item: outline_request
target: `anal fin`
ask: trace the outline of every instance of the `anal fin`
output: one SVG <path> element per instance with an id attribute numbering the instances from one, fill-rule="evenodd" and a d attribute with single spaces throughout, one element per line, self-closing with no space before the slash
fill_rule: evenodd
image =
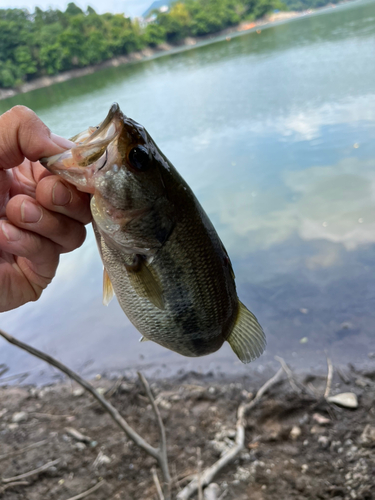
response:
<path id="1" fill-rule="evenodd" d="M 114 289 L 107 272 L 105 268 L 104 267 L 103 274 L 103 305 L 108 306 L 114 295 Z"/>
<path id="2" fill-rule="evenodd" d="M 263 352 L 266 346 L 266 339 L 263 331 L 255 316 L 239 301 L 239 308 L 237 318 L 234 326 L 228 338 L 226 339 L 237 356 L 244 363 L 248 363 L 259 357 Z"/>

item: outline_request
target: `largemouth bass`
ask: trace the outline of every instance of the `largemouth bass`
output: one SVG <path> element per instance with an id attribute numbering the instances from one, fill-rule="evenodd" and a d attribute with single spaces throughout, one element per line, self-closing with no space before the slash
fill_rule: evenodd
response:
<path id="1" fill-rule="evenodd" d="M 108 303 L 114 292 L 126 315 L 143 336 L 141 340 L 151 340 L 184 356 L 201 356 L 217 351 L 226 340 L 242 362 L 247 363 L 260 356 L 265 347 L 265 336 L 256 318 L 239 300 L 236 292 L 235 277 L 229 257 L 211 222 L 189 187 L 142 126 L 123 114 L 116 103 L 100 126 L 92 127 L 70 139 L 77 145 L 62 154 L 40 160 L 50 172 L 59 175 L 82 190 L 92 194 L 91 203 L 93 226 L 104 267 L 104 302 Z"/>

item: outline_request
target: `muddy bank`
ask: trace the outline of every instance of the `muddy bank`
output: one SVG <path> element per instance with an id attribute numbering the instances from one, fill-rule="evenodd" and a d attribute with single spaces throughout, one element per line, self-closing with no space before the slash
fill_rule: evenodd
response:
<path id="1" fill-rule="evenodd" d="M 356 499 L 369 500 L 375 497 L 375 365 L 373 370 L 362 374 L 353 370 L 334 375 L 331 394 L 354 392 L 358 399 L 358 408 L 350 409 L 327 403 L 322 397 L 326 384 L 326 377 L 309 376 L 299 378 L 307 390 L 295 392 L 285 375 L 246 417 L 245 448 L 235 461 L 227 466 L 215 479 L 220 491 L 221 498 L 237 500 L 324 499 Z M 65 383 L 42 388 L 28 387 L 0 387 L 0 456 L 2 480 L 32 471 L 52 462 L 48 469 L 27 477 L 0 484 L 1 497 L 10 500 L 69 499 L 98 486 L 89 496 L 90 500 L 129 499 L 157 499 L 151 471 L 155 461 L 129 441 L 97 403 L 76 385 Z M 173 498 L 197 470 L 197 448 L 201 449 L 203 469 L 213 464 L 221 454 L 234 445 L 236 413 L 239 404 L 250 400 L 261 385 L 261 379 L 218 379 L 191 373 L 179 379 L 151 383 L 167 432 L 169 462 L 174 483 Z M 133 427 L 153 446 L 158 446 L 158 431 L 150 405 L 139 382 L 134 380 L 112 381 L 101 379 L 94 382 Z M 84 436 L 77 437 L 71 428 Z"/>
<path id="2" fill-rule="evenodd" d="M 304 16 L 314 13 L 316 11 L 311 9 L 310 10 L 301 12 L 281 12 L 272 14 L 263 19 L 253 22 L 242 22 L 238 26 L 232 27 L 217 33 L 200 37 L 187 37 L 179 43 L 175 45 L 164 43 L 154 48 L 147 47 L 141 51 L 132 53 L 126 56 L 120 56 L 103 62 L 99 64 L 71 70 L 52 76 L 44 76 L 23 84 L 18 87 L 6 89 L 0 88 L 0 100 L 9 98 L 38 89 L 43 88 L 79 77 L 85 76 L 104 69 L 158 57 L 168 54 L 168 53 L 191 48 L 200 43 L 232 34 L 239 34 L 257 30 L 261 27 L 265 27 L 272 24 L 287 21 L 293 18 Z M 326 6 L 321 9 L 326 9 Z"/>

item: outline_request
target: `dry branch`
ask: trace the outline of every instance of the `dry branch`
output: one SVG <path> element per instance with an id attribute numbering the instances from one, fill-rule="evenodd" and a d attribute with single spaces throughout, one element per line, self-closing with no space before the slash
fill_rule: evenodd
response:
<path id="1" fill-rule="evenodd" d="M 171 490 L 171 479 L 168 465 L 167 448 L 165 428 L 163 424 L 159 409 L 152 394 L 151 390 L 147 381 L 145 377 L 138 371 L 138 376 L 142 383 L 146 393 L 150 402 L 158 423 L 160 438 L 160 461 L 158 458 L 158 462 L 161 469 L 164 480 L 163 489 L 164 495 L 166 498 L 170 498 Z"/>
<path id="2" fill-rule="evenodd" d="M 32 449 L 34 449 L 45 444 L 49 442 L 48 440 L 45 440 L 34 443 L 28 446 L 21 449 L 15 450 L 7 454 L 1 455 L 0 456 L 0 462 L 7 459 L 26 452 Z"/>
<path id="3" fill-rule="evenodd" d="M 95 486 L 88 490 L 68 499 L 69 500 L 80 500 L 86 497 L 92 493 L 96 491 L 102 486 L 104 485 L 105 481 L 103 480 L 95 485 Z"/>
<path id="4" fill-rule="evenodd" d="M 53 461 L 51 461 L 40 467 L 20 475 L 9 478 L 3 478 L 2 481 L 3 484 L 11 483 L 25 479 L 34 475 L 36 475 L 47 470 L 51 467 L 57 464 L 62 460 L 60 458 Z"/>
<path id="5" fill-rule="evenodd" d="M 210 467 L 204 470 L 201 476 L 201 481 L 202 487 L 208 486 L 212 481 L 216 474 L 236 457 L 244 447 L 245 439 L 245 416 L 247 412 L 255 407 L 265 393 L 269 389 L 278 382 L 284 370 L 281 367 L 278 372 L 259 389 L 254 399 L 250 403 L 240 405 L 237 412 L 237 429 L 235 441 L 235 446 L 229 450 L 215 463 Z M 192 481 L 181 491 L 177 494 L 177 500 L 187 500 L 198 491 L 198 479 L 197 474 Z"/>
<path id="6" fill-rule="evenodd" d="M 297 393 L 301 393 L 301 388 L 297 386 L 297 385 L 294 378 L 293 373 L 290 369 L 286 363 L 284 359 L 278 356 L 275 356 L 275 360 L 277 360 L 281 365 L 283 369 L 287 375 L 289 382 L 291 386 Z"/>
<path id="7" fill-rule="evenodd" d="M 160 484 L 157 473 L 155 468 L 153 467 L 151 471 L 152 473 L 153 479 L 157 492 L 159 500 L 165 500 Z"/>
<path id="8" fill-rule="evenodd" d="M 333 373 L 333 367 L 332 363 L 330 359 L 327 354 L 327 366 L 328 370 L 327 377 L 326 388 L 324 393 L 324 397 L 325 399 L 329 397 L 330 392 L 332 383 Z"/>
<path id="9" fill-rule="evenodd" d="M 19 481 L 15 482 L 9 483 L 1 487 L 0 488 L 0 495 L 6 491 L 8 489 L 19 486 L 28 486 L 30 483 L 26 481 Z"/>
<path id="10" fill-rule="evenodd" d="M 198 500 L 203 500 L 203 492 L 201 478 L 202 461 L 201 460 L 201 448 L 198 447 L 197 452 L 197 471 L 198 491 Z"/>
<path id="11" fill-rule="evenodd" d="M 113 406 L 89 383 L 82 378 L 76 373 L 54 358 L 22 342 L 1 330 L 0 335 L 12 344 L 39 358 L 58 369 L 74 380 L 91 394 L 102 406 L 115 422 L 133 442 L 151 456 L 156 459 L 162 471 L 164 483 L 169 485 L 168 490 L 170 487 L 170 478 L 168 470 L 168 464 L 166 464 L 166 455 L 165 432 L 159 413 L 157 413 L 159 426 L 162 426 L 164 439 L 161 444 L 161 448 L 155 448 L 149 444 L 133 429 Z M 151 395 L 151 403 L 158 411 L 148 386 L 147 382 L 143 377 L 146 393 Z M 165 494 L 167 500 L 171 497 Z"/>

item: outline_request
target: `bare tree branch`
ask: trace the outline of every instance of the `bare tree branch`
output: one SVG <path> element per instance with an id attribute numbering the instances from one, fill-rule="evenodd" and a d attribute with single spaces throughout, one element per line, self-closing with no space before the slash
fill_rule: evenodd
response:
<path id="1" fill-rule="evenodd" d="M 95 485 L 95 486 L 88 490 L 68 499 L 69 500 L 80 500 L 86 497 L 92 493 L 96 491 L 102 486 L 105 484 L 105 480 L 103 480 Z"/>
<path id="2" fill-rule="evenodd" d="M 301 393 L 301 388 L 297 386 L 296 381 L 295 383 L 294 377 L 292 372 L 286 363 L 284 359 L 278 356 L 275 356 L 275 360 L 277 360 L 281 365 L 286 374 L 287 374 L 289 382 L 291 386 L 297 393 Z"/>
<path id="3" fill-rule="evenodd" d="M 250 403 L 240 405 L 237 412 L 237 429 L 235 441 L 235 445 L 229 450 L 215 463 L 210 467 L 204 470 L 201 476 L 201 481 L 202 487 L 205 487 L 211 483 L 216 474 L 236 457 L 244 447 L 245 439 L 245 415 L 249 410 L 253 409 L 267 391 L 280 380 L 284 368 L 280 368 L 278 372 L 259 389 L 254 399 Z M 181 491 L 177 494 L 177 500 L 187 500 L 198 491 L 198 476 L 196 475 L 192 481 Z"/>
<path id="4" fill-rule="evenodd" d="M 149 444 L 133 429 L 113 406 L 89 383 L 83 379 L 76 373 L 54 358 L 22 342 L 1 330 L 0 335 L 12 344 L 43 360 L 61 371 L 76 382 L 90 393 L 102 406 L 115 422 L 135 444 L 141 448 L 147 453 L 156 459 L 162 470 L 165 483 L 169 480 L 169 489 L 170 487 L 170 478 L 168 469 L 168 465 L 166 461 L 166 449 L 165 432 L 160 417 L 160 423 L 158 416 L 159 427 L 162 426 L 164 439 L 161 444 L 162 448 L 155 448 Z M 143 378 L 146 383 L 145 388 L 148 387 L 149 394 L 151 395 L 151 403 L 155 406 L 147 381 Z"/>
<path id="5" fill-rule="evenodd" d="M 165 500 L 165 498 L 162 491 L 158 477 L 155 467 L 153 467 L 151 471 L 152 473 L 153 479 L 157 492 L 159 500 Z"/>
<path id="6" fill-rule="evenodd" d="M 166 436 L 165 429 L 160 413 L 159 409 L 152 394 L 151 390 L 147 381 L 145 377 L 139 372 L 137 372 L 140 380 L 144 388 L 152 407 L 158 423 L 160 438 L 160 451 L 159 458 L 157 459 L 162 472 L 163 478 L 163 486 L 164 496 L 169 500 L 171 493 L 170 489 L 171 487 L 171 479 L 168 465 L 167 448 Z"/>
<path id="7" fill-rule="evenodd" d="M 332 363 L 330 359 L 327 354 L 327 366 L 328 370 L 327 377 L 326 388 L 324 393 L 324 397 L 325 399 L 329 397 L 330 392 L 332 383 L 333 373 L 333 367 Z"/>
<path id="8" fill-rule="evenodd" d="M 198 500 L 203 500 L 203 492 L 201 478 L 202 461 L 201 460 L 201 449 L 202 448 L 198 447 L 197 452 L 197 471 L 198 491 Z"/>
<path id="9" fill-rule="evenodd" d="M 32 449 L 36 448 L 45 444 L 48 443 L 48 440 L 44 440 L 36 443 L 34 443 L 24 448 L 15 450 L 7 454 L 1 455 L 0 456 L 0 462 L 7 459 L 26 452 Z"/>
<path id="10" fill-rule="evenodd" d="M 3 478 L 2 481 L 3 484 L 11 483 L 25 479 L 34 475 L 36 475 L 44 471 L 57 464 L 62 460 L 60 458 L 53 461 L 51 461 L 42 466 L 38 468 L 20 475 L 9 478 Z"/>
<path id="11" fill-rule="evenodd" d="M 0 485 L 0 495 L 6 491 L 8 489 L 19 486 L 28 486 L 30 483 L 26 481 L 19 481 L 15 482 L 9 483 L 1 487 Z"/>

